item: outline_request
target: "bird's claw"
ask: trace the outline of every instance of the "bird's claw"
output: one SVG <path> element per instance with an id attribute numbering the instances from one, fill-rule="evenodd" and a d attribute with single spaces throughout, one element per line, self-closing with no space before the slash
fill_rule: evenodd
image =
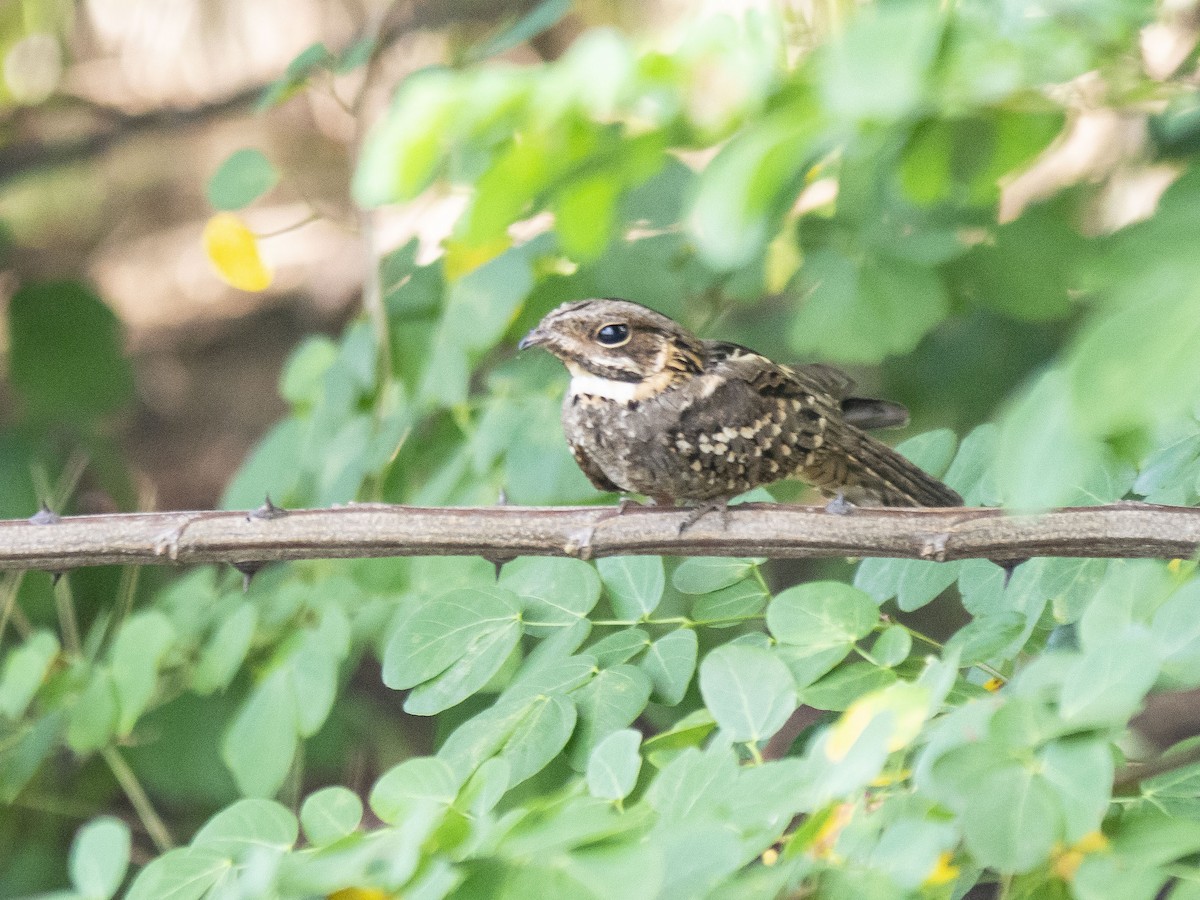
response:
<path id="1" fill-rule="evenodd" d="M 702 503 L 695 507 L 679 527 L 678 533 L 681 535 L 707 514 L 713 512 L 720 512 L 722 529 L 728 527 L 730 514 L 727 500 Z"/>

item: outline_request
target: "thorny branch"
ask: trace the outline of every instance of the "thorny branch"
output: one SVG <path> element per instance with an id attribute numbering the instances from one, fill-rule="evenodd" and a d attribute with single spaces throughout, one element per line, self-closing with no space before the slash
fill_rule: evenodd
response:
<path id="1" fill-rule="evenodd" d="M 727 521 L 711 513 L 680 534 L 688 510 L 634 507 L 619 515 L 615 507 L 530 507 L 432 508 L 371 504 L 285 512 L 271 507 L 255 512 L 166 512 L 67 517 L 40 515 L 28 520 L 0 521 L 0 570 L 44 569 L 57 572 L 84 566 L 110 564 L 192 564 L 220 562 L 243 566 L 281 560 L 441 555 L 479 555 L 495 560 L 527 555 L 592 557 L 622 555 L 813 557 L 895 557 L 943 561 L 970 558 L 1013 560 L 1042 556 L 1136 558 L 1187 558 L 1200 550 L 1200 509 L 1127 503 L 1026 514 L 979 508 L 915 509 L 855 509 L 838 516 L 822 508 L 776 504 L 747 504 L 730 509 Z"/>

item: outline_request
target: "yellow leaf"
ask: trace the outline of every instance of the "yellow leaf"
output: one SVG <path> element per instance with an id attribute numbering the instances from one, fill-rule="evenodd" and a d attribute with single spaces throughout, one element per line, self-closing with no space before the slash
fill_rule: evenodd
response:
<path id="1" fill-rule="evenodd" d="M 923 886 L 928 887 L 940 886 L 954 881 L 959 876 L 959 868 L 951 863 L 953 856 L 951 852 L 947 851 L 939 855 L 938 859 L 923 882 Z"/>
<path id="2" fill-rule="evenodd" d="M 223 212 L 212 217 L 205 226 L 203 237 L 206 254 L 222 280 L 236 288 L 247 291 L 261 291 L 270 286 L 274 276 L 261 260 L 256 237 L 239 217 L 231 213 Z"/>
<path id="3" fill-rule="evenodd" d="M 336 891 L 328 896 L 328 900 L 387 900 L 390 895 L 381 890 L 374 888 L 351 887 Z"/>
<path id="4" fill-rule="evenodd" d="M 452 240 L 447 241 L 443 263 L 443 270 L 446 280 L 452 282 L 468 274 L 498 256 L 509 248 L 513 241 L 505 235 L 478 245 L 466 244 L 460 241 Z"/>

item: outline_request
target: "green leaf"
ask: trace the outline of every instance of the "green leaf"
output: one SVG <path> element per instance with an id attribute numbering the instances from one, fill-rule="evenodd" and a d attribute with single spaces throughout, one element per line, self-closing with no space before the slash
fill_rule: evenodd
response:
<path id="1" fill-rule="evenodd" d="M 521 623 L 510 619 L 498 627 L 479 635 L 466 652 L 447 669 L 434 679 L 419 685 L 411 691 L 404 704 L 404 710 L 411 715 L 434 715 L 459 704 L 484 688 L 501 669 L 516 647 L 522 632 Z"/>
<path id="2" fill-rule="evenodd" d="M 696 622 L 710 624 L 717 628 L 723 619 L 734 625 L 736 621 L 758 616 L 766 606 L 769 596 L 761 584 L 756 579 L 748 579 L 716 591 L 697 596 L 692 608 L 692 617 Z"/>
<path id="3" fill-rule="evenodd" d="M 65 725 L 65 714 L 60 710 L 55 710 L 7 732 L 5 741 L 0 747 L 0 802 L 11 803 L 34 776 L 45 759 L 60 746 Z"/>
<path id="4" fill-rule="evenodd" d="M 1043 778 L 1024 768 L 1012 765 L 998 765 L 982 773 L 975 785 L 974 795 L 961 812 L 963 833 L 967 847 L 981 864 L 994 868 L 1003 873 L 1024 872 L 1045 861 L 1061 832 L 1061 811 L 1054 793 Z"/>
<path id="5" fill-rule="evenodd" d="M 598 742 L 608 735 L 631 724 L 645 709 L 650 697 L 652 687 L 649 677 L 640 669 L 631 665 L 621 664 L 602 671 L 588 683 L 571 694 L 579 712 L 579 722 L 572 739 L 570 758 L 572 765 L 582 771 L 591 752 Z"/>
<path id="6" fill-rule="evenodd" d="M 960 653 L 960 665 L 971 665 L 993 659 L 1012 646 L 1024 633 L 1026 622 L 1024 615 L 1014 611 L 1004 611 L 994 614 L 984 615 L 974 619 L 952 636 L 946 643 L 946 649 Z"/>
<path id="7" fill-rule="evenodd" d="M 58 639 L 48 631 L 36 631 L 19 647 L 8 652 L 0 679 L 0 714 L 14 720 L 21 718 L 46 677 L 60 649 Z"/>
<path id="8" fill-rule="evenodd" d="M 117 733 L 120 737 L 128 736 L 151 700 L 158 685 L 158 667 L 174 638 L 174 629 L 166 616 L 156 610 L 134 614 L 123 625 L 115 640 L 111 656 L 111 671 L 120 711 Z"/>
<path id="9" fill-rule="evenodd" d="M 803 354 L 821 353 L 825 358 L 847 363 L 874 363 L 889 355 L 911 351 L 922 337 L 947 316 L 950 307 L 946 292 L 937 273 L 924 266 L 877 254 L 849 256 L 831 248 L 820 248 L 808 253 L 793 290 L 806 300 L 792 321 L 790 346 L 796 352 Z"/>
<path id="10" fill-rule="evenodd" d="M 596 565 L 614 611 L 618 618 L 639 621 L 655 610 L 662 598 L 665 587 L 665 576 L 661 557 L 645 556 L 601 557 Z"/>
<path id="11" fill-rule="evenodd" d="M 1124 725 L 1140 706 L 1142 699 L 1158 677 L 1156 648 L 1148 635 L 1133 632 L 1087 649 L 1068 669 L 1063 683 L 1059 701 L 1059 710 L 1064 722 L 1073 725 Z"/>
<path id="12" fill-rule="evenodd" d="M 842 667 L 802 690 L 802 698 L 804 703 L 817 709 L 830 710 L 844 710 L 855 700 L 867 693 L 884 688 L 895 682 L 897 677 L 892 670 L 878 667 L 868 662 L 858 662 Z"/>
<path id="13" fill-rule="evenodd" d="M 599 799 L 618 801 L 628 796 L 636 784 L 642 761 L 638 751 L 641 743 L 641 733 L 631 729 L 624 729 L 610 734 L 599 742 L 588 758 L 586 777 L 589 794 Z"/>
<path id="14" fill-rule="evenodd" d="M 270 496 L 274 502 L 287 505 L 298 483 L 301 472 L 295 463 L 301 456 L 306 433 L 303 423 L 297 419 L 285 419 L 274 426 L 258 443 L 225 490 L 219 506 L 223 509 L 253 510 L 262 504 L 266 496 Z"/>
<path id="15" fill-rule="evenodd" d="M 207 196 L 210 203 L 216 210 L 231 211 L 240 210 L 269 191 L 279 180 L 279 173 L 262 152 L 252 148 L 242 148 L 227 157 L 210 179 L 207 188 Z"/>
<path id="16" fill-rule="evenodd" d="M 533 635 L 546 634 L 557 628 L 585 618 L 599 600 L 600 592 L 600 580 L 592 566 L 580 560 L 550 557 L 523 557 L 504 565 L 498 583 L 518 596 L 523 602 L 523 618 L 529 623 L 525 626 Z"/>
<path id="17" fill-rule="evenodd" d="M 471 50 L 468 56 L 469 61 L 474 63 L 508 51 L 526 42 L 552 27 L 570 12 L 571 6 L 570 0 L 542 0 L 510 26 Z"/>
<path id="18" fill-rule="evenodd" d="M 700 668 L 700 689 L 706 705 L 722 729 L 738 742 L 760 741 L 770 737 L 782 727 L 797 706 L 795 685 L 786 665 L 767 649 L 729 643 L 707 654 Z"/>
<path id="19" fill-rule="evenodd" d="M 221 746 L 221 757 L 232 773 L 241 793 L 248 796 L 265 797 L 274 795 L 282 785 L 292 764 L 297 745 L 297 702 L 287 669 L 278 667 L 257 684 L 229 727 Z"/>
<path id="20" fill-rule="evenodd" d="M 94 669 L 87 684 L 71 712 L 70 722 L 67 733 L 67 744 L 78 754 L 84 754 L 101 748 L 108 744 L 114 735 L 118 721 L 119 707 L 116 692 L 111 673 L 107 667 L 101 666 Z"/>
<path id="21" fill-rule="evenodd" d="M 115 895 L 123 880 L 129 863 L 131 840 L 128 826 L 120 820 L 106 815 L 93 820 L 79 830 L 72 845 L 69 860 L 69 868 L 72 886 L 81 895 L 89 900 L 106 900 Z"/>
<path id="22" fill-rule="evenodd" d="M 577 720 L 576 707 L 570 700 L 560 695 L 542 695 L 532 699 L 503 747 L 500 756 L 510 765 L 510 787 L 514 786 L 540 771 L 563 750 L 571 736 Z"/>
<path id="23" fill-rule="evenodd" d="M 605 669 L 625 662 L 649 647 L 651 642 L 647 632 L 639 628 L 626 628 L 608 635 L 587 648 L 587 653 L 595 658 L 598 666 Z"/>
<path id="24" fill-rule="evenodd" d="M 243 602 L 224 618 L 206 645 L 192 673 L 191 687 L 199 694 L 208 694 L 228 687 L 244 662 L 254 636 L 258 620 L 257 606 L 249 602 Z"/>
<path id="25" fill-rule="evenodd" d="M 936 56 L 943 27 L 941 9 L 935 6 L 901 4 L 897 6 L 870 7 L 859 10 L 839 39 L 831 42 L 820 59 L 820 85 L 825 106 L 839 119 L 890 119 L 904 116 L 920 106 L 928 89 L 926 79 L 928 71 Z"/>
<path id="26" fill-rule="evenodd" d="M 301 808 L 300 819 L 307 841 L 316 846 L 326 846 L 344 838 L 357 828 L 362 818 L 363 807 L 358 795 L 344 787 L 335 785 L 319 790 L 308 797 Z"/>
<path id="27" fill-rule="evenodd" d="M 326 335 L 314 335 L 307 338 L 290 354 L 280 377 L 279 390 L 282 397 L 295 408 L 312 408 L 321 398 L 325 374 L 338 358 L 338 346 Z"/>
<path id="28" fill-rule="evenodd" d="M 1085 493 L 1087 484 L 1104 468 L 1104 452 L 1099 442 L 1082 431 L 1070 394 L 1067 378 L 1061 370 L 1052 370 L 1044 375 L 1013 404 L 1003 418 L 997 457 L 997 478 L 1007 507 L 1025 510 L 1034 510 L 1085 502 L 1103 502 L 1103 498 L 1089 498 Z"/>
<path id="29" fill-rule="evenodd" d="M 730 140 L 706 168 L 700 178 L 700 187 L 688 223 L 700 251 L 709 265 L 720 271 L 732 270 L 748 264 L 760 256 L 778 229 L 779 220 L 793 199 L 804 170 L 804 163 L 814 149 L 813 133 L 806 127 L 805 110 L 792 108 L 788 115 L 762 121 Z"/>
<path id="30" fill-rule="evenodd" d="M 229 874 L 230 860 L 215 850 L 191 847 L 173 849 L 151 861 L 138 875 L 126 896 L 126 900 L 200 900 L 213 887 Z"/>
<path id="31" fill-rule="evenodd" d="M 771 601 L 767 611 L 767 626 L 778 641 L 818 650 L 849 646 L 872 631 L 879 620 L 878 608 L 872 598 L 862 591 L 841 582 L 823 581 L 795 586 L 780 593 Z"/>
<path id="32" fill-rule="evenodd" d="M 756 564 L 753 560 L 748 559 L 713 557 L 692 557 L 684 561 L 675 571 L 672 576 L 672 585 L 680 592 L 686 594 L 704 594 L 716 591 L 734 584 L 748 577 Z"/>
<path id="33" fill-rule="evenodd" d="M 383 682 L 393 689 L 408 689 L 439 675 L 465 656 L 479 652 L 479 642 L 498 631 L 503 631 L 519 619 L 520 602 L 512 592 L 500 587 L 485 588 L 459 588 L 418 606 L 393 634 L 384 653 Z"/>
<path id="34" fill-rule="evenodd" d="M 370 794 L 369 801 L 371 808 L 378 817 L 385 822 L 395 824 L 419 803 L 432 802 L 448 808 L 453 804 L 462 783 L 449 764 L 443 760 L 435 757 L 415 757 L 393 767 L 378 780 Z"/>
<path id="35" fill-rule="evenodd" d="M 669 707 L 678 704 L 686 693 L 695 669 L 698 652 L 698 642 L 695 632 L 689 629 L 677 629 L 654 641 L 639 664 L 641 668 L 651 679 L 655 698 Z"/>
<path id="36" fill-rule="evenodd" d="M 893 668 L 906 660 L 911 653 L 912 645 L 912 638 L 909 630 L 900 625 L 891 625 L 879 634 L 871 648 L 871 655 L 875 662 L 886 668 Z"/>
<path id="37" fill-rule="evenodd" d="M 12 384 L 28 404 L 28 411 L 38 419 L 59 417 L 64 421 L 89 421 L 115 412 L 125 407 L 133 396 L 133 378 L 130 363 L 120 352 L 123 340 L 119 321 L 99 297 L 80 283 L 64 281 L 28 284 L 15 291 L 8 306 L 9 344 L 8 374 Z M 86 380 L 77 376 L 86 370 Z"/>
<path id="38" fill-rule="evenodd" d="M 1114 762 L 1111 744 L 1107 739 L 1088 736 L 1079 736 L 1049 742 L 1039 753 L 1040 773 L 1052 789 L 1058 794 L 1063 812 L 1065 842 L 1070 845 L 1098 830 L 1110 806 L 1114 773 Z"/>
<path id="39" fill-rule="evenodd" d="M 296 818 L 290 810 L 275 801 L 264 799 L 242 799 L 220 811 L 203 826 L 192 841 L 192 848 L 209 850 L 223 854 L 227 859 L 237 860 L 258 852 L 268 850 L 282 853 L 292 848 L 298 838 L 299 830 Z"/>

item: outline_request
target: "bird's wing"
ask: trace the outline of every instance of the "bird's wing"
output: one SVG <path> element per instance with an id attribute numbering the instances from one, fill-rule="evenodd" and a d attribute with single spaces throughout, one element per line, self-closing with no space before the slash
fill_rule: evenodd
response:
<path id="1" fill-rule="evenodd" d="M 864 430 L 902 427 L 908 423 L 908 411 L 903 405 L 887 400 L 851 396 L 855 383 L 851 377 L 835 367 L 820 362 L 796 366 L 780 365 L 742 346 L 730 343 L 716 342 L 708 346 L 710 361 L 719 364 L 731 377 L 743 379 L 760 392 L 770 396 L 801 398 L 812 396 L 826 397 L 838 404 L 844 421 Z"/>

